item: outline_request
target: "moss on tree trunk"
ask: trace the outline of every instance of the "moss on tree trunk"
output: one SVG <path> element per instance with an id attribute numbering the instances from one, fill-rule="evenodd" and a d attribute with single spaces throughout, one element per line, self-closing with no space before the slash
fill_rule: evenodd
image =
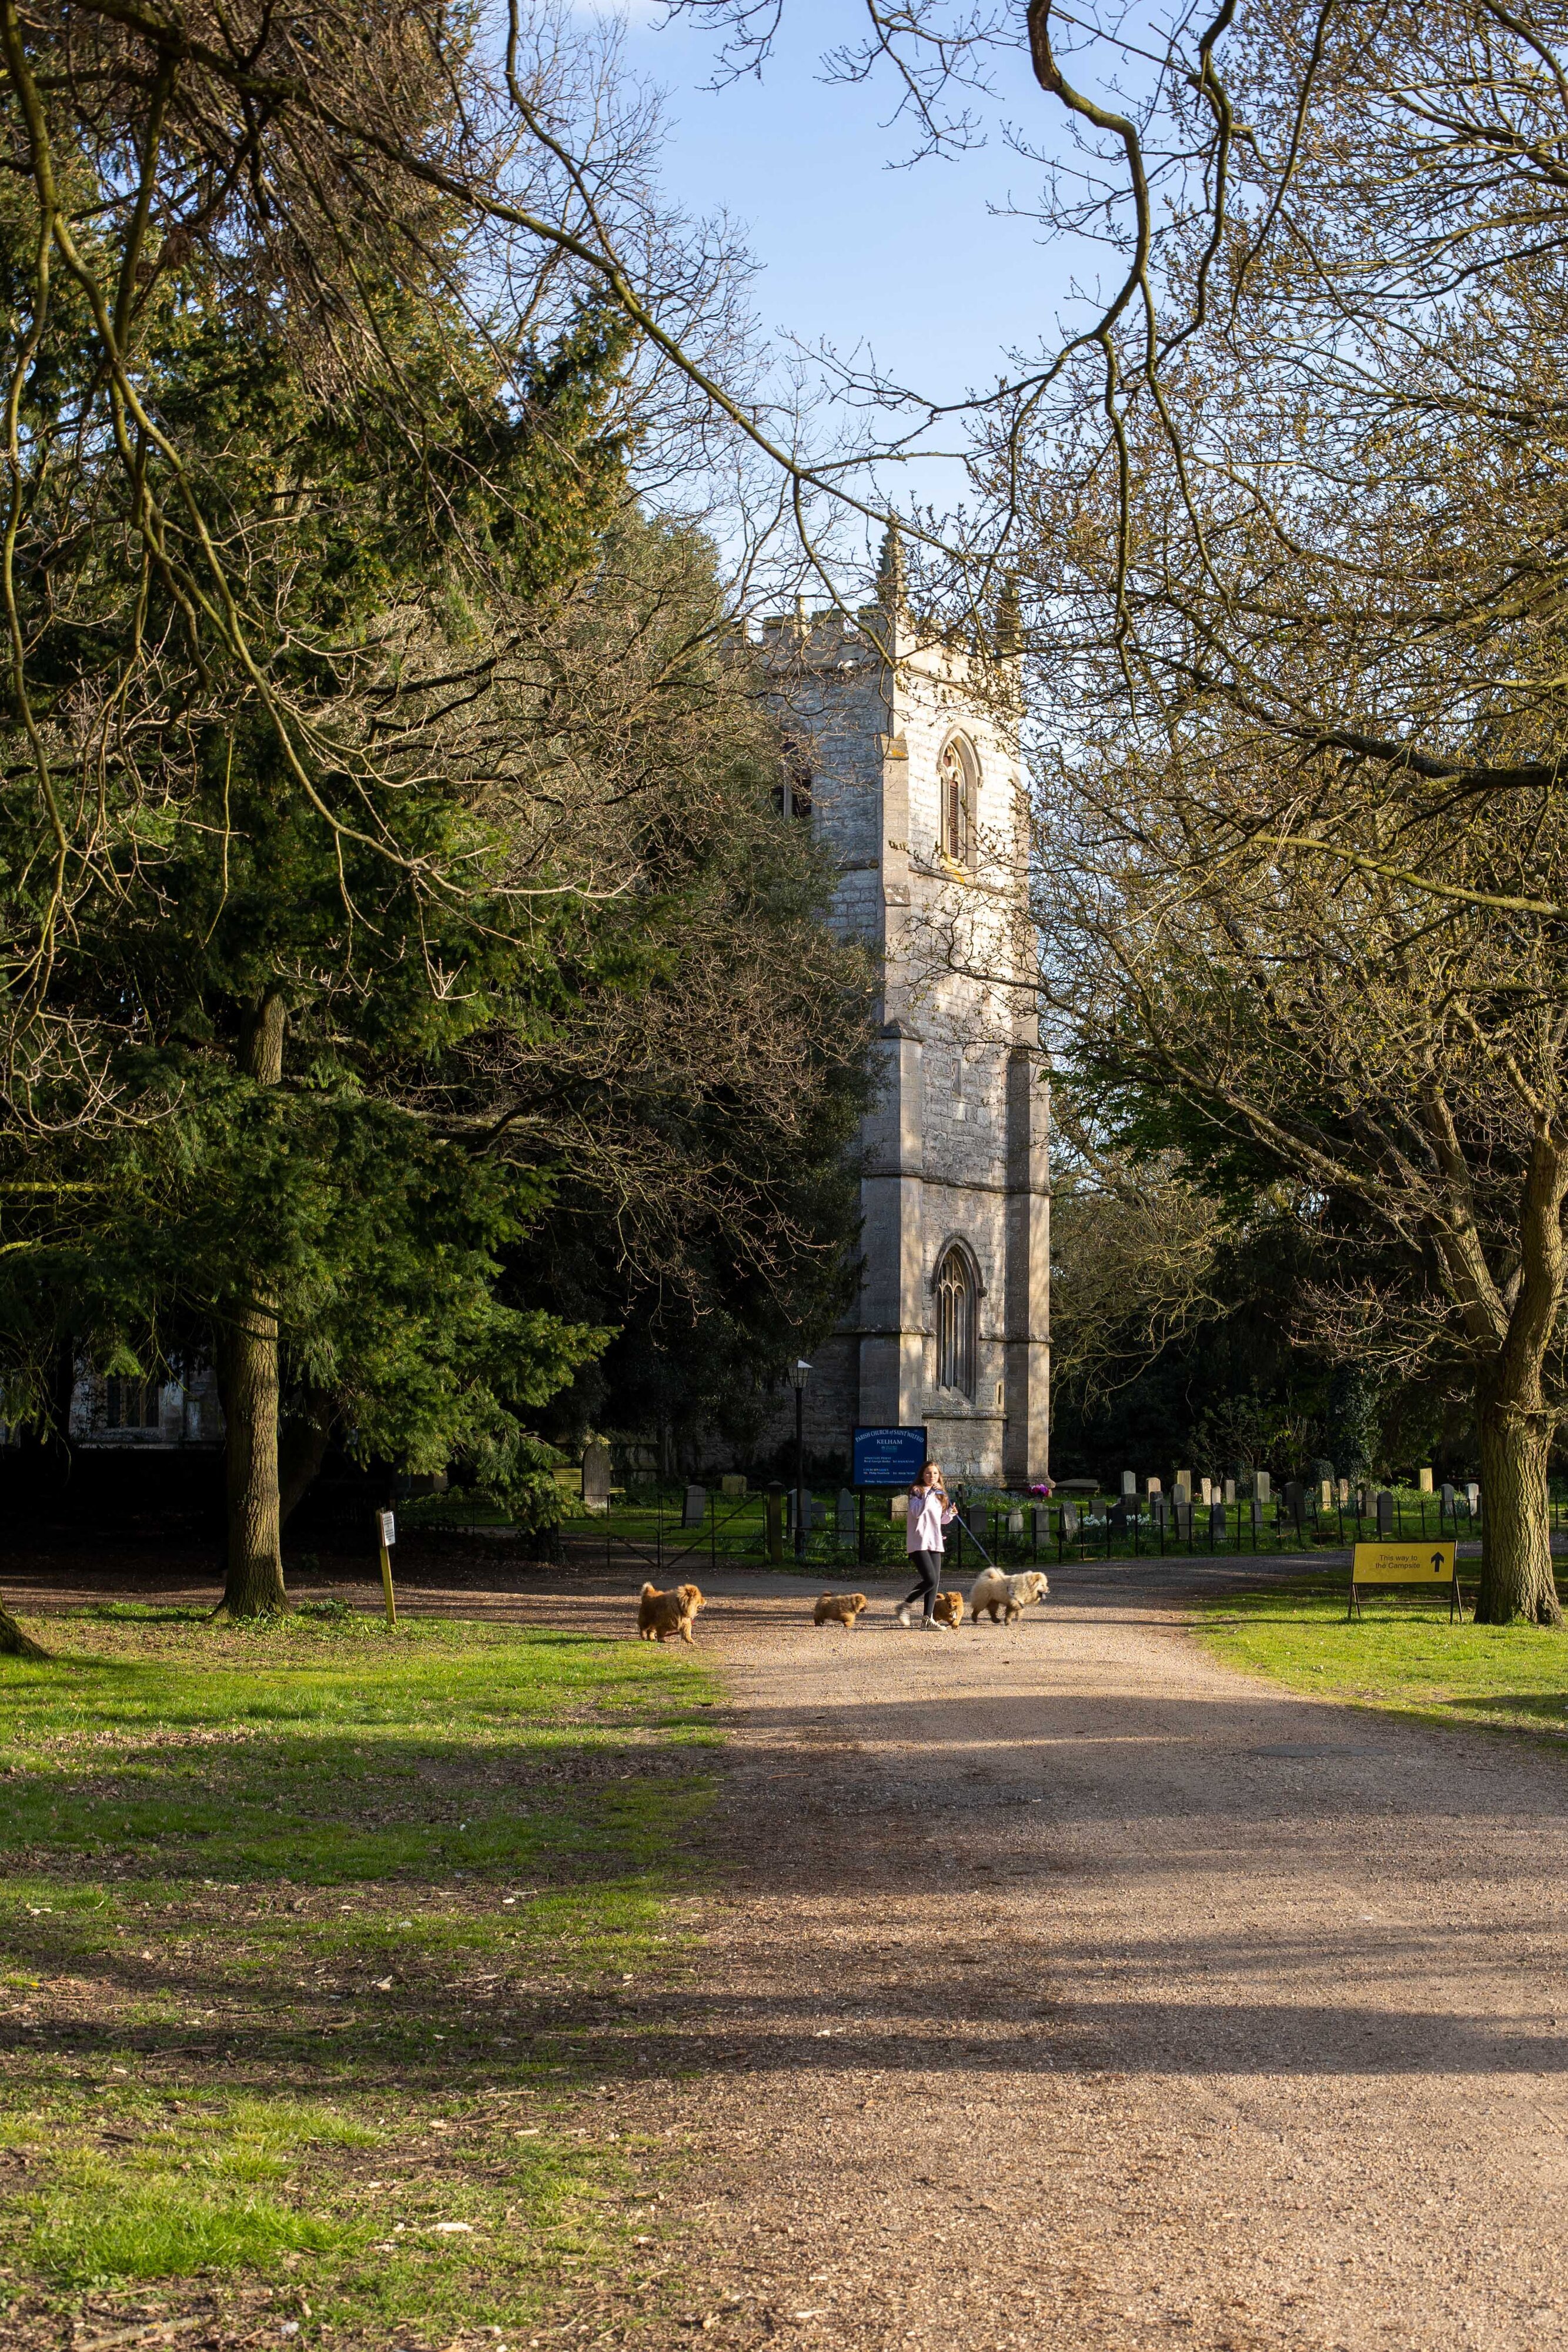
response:
<path id="1" fill-rule="evenodd" d="M 1483 1398 L 1479 1408 L 1483 1507 L 1481 1573 L 1477 1622 L 1501 1625 L 1521 1620 L 1559 1626 L 1563 1620 L 1556 1594 L 1550 1544 L 1547 1459 L 1555 1421 L 1548 1412 Z"/>

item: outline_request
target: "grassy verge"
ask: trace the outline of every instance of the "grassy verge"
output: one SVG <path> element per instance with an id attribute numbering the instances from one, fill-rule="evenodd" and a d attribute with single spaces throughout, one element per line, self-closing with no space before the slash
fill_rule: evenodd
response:
<path id="1" fill-rule="evenodd" d="M 1419 1716 L 1427 1721 L 1528 1732 L 1553 1742 L 1568 1738 L 1568 1635 L 1523 1625 L 1504 1628 L 1448 1623 L 1445 1604 L 1364 1600 L 1364 1618 L 1347 1623 L 1345 1578 L 1293 1581 L 1214 1602 L 1198 1621 L 1199 1638 L 1224 1662 L 1317 1696 Z"/>
<path id="2" fill-rule="evenodd" d="M 337 1610 L 258 1630 L 217 1629 L 193 1613 L 120 1608 L 49 1622 L 50 1662 L 1 1664 L 0 1819 L 7 1857 L 0 1923 L 0 2344 L 54 2343 L 68 2311 L 99 2321 L 212 2310 L 231 2328 L 331 2346 L 446 2346 L 457 2332 L 510 2345 L 551 2310 L 658 2266 L 655 2178 L 625 2094 L 658 2060 L 638 2012 L 638 1984 L 676 1957 L 685 1829 L 705 1806 L 715 1686 L 691 1655 L 562 1633 L 415 1620 L 396 1632 Z"/>

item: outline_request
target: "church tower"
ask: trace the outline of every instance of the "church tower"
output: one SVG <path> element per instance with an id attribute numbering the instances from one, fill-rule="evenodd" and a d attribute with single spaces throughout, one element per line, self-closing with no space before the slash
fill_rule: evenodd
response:
<path id="1" fill-rule="evenodd" d="M 977 678 L 967 656 L 916 625 L 905 608 L 897 540 L 889 537 L 875 604 L 854 620 L 835 609 L 767 623 L 765 647 L 812 825 L 837 864 L 834 927 L 871 947 L 881 971 L 881 1087 L 860 1137 L 863 1276 L 857 1301 L 831 1340 L 817 1349 L 806 1397 L 808 1442 L 813 1451 L 846 1455 L 853 1425 L 927 1425 L 932 1454 L 948 1475 L 1020 1487 L 1046 1474 L 1049 1439 L 1049 1096 L 1029 974 L 1028 829 L 1016 711 Z"/>

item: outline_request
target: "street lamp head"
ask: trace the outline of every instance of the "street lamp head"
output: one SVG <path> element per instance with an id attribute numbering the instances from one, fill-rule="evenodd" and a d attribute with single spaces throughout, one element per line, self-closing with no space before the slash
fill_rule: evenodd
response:
<path id="1" fill-rule="evenodd" d="M 810 1363 L 802 1360 L 798 1360 L 790 1369 L 789 1375 L 790 1383 L 798 1391 L 802 1391 L 806 1385 L 807 1378 L 812 1368 Z"/>

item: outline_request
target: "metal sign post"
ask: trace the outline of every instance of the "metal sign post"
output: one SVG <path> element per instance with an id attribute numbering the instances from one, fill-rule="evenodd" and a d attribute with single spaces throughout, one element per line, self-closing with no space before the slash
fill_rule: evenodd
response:
<path id="1" fill-rule="evenodd" d="M 390 1628 L 395 1628 L 397 1622 L 392 1569 L 391 1551 L 396 1540 L 395 1515 L 391 1509 L 382 1509 L 376 1514 L 381 1565 L 385 1601 L 386 1622 Z"/>

